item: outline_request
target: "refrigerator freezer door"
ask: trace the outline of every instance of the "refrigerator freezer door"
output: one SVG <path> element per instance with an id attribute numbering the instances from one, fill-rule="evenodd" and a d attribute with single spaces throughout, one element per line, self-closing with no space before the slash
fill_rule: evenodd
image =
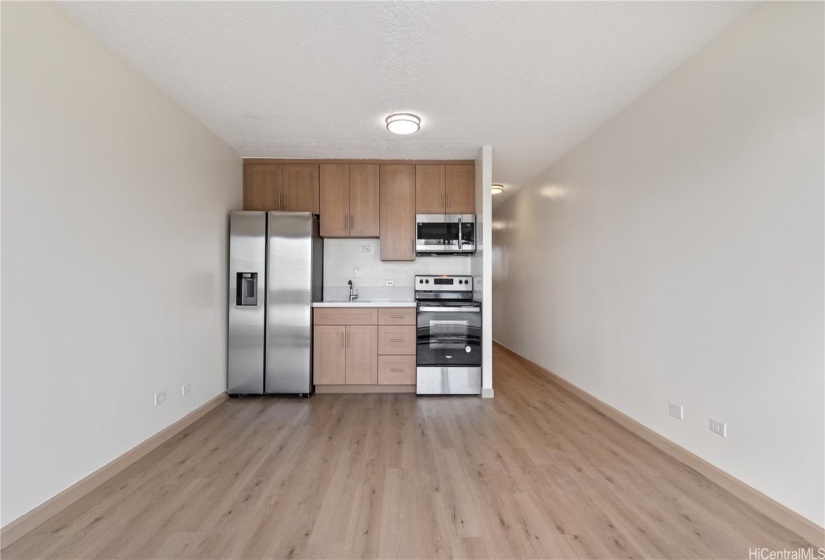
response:
<path id="1" fill-rule="evenodd" d="M 232 212 L 230 216 L 228 346 L 227 390 L 229 394 L 263 394 L 265 321 L 264 284 L 266 246 L 266 212 Z M 254 293 L 249 293 L 254 286 Z"/>
<path id="2" fill-rule="evenodd" d="M 314 252 L 318 249 L 317 232 L 317 221 L 310 213 L 270 212 L 268 226 L 266 370 L 265 381 L 265 392 L 280 394 L 309 394 L 311 390 L 312 325 L 311 318 L 313 295 L 313 285 L 317 278 L 313 270 Z"/>

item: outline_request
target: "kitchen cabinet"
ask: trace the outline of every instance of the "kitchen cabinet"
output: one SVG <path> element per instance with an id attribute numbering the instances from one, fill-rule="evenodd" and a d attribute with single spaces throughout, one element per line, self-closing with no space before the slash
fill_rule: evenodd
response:
<path id="1" fill-rule="evenodd" d="M 319 165 L 310 163 L 306 164 L 247 164 L 244 169 L 244 191 L 243 210 L 282 211 L 294 211 L 320 213 L 319 179 Z"/>
<path id="2" fill-rule="evenodd" d="M 415 261 L 416 167 L 409 164 L 382 164 L 379 171 L 380 245 L 380 257 L 382 261 Z"/>
<path id="3" fill-rule="evenodd" d="M 377 381 L 379 385 L 416 385 L 416 310 L 413 306 L 409 308 L 387 308 L 379 309 L 378 320 L 378 364 Z"/>
<path id="4" fill-rule="evenodd" d="M 371 325 L 355 325 L 346 327 L 346 384 L 367 385 L 377 384 L 377 326 Z"/>
<path id="5" fill-rule="evenodd" d="M 318 308 L 314 309 L 313 376 L 315 385 L 377 385 L 377 308 L 343 307 L 340 308 Z"/>
<path id="6" fill-rule="evenodd" d="M 244 185 L 243 210 L 258 210 L 263 211 L 280 210 L 283 192 L 282 186 L 282 165 L 274 164 L 262 164 L 258 165 L 247 165 L 244 170 Z"/>
<path id="7" fill-rule="evenodd" d="M 318 164 L 308 163 L 304 164 L 283 164 L 283 204 L 282 210 L 300 212 L 310 212 L 314 214 L 320 214 L 319 178 L 320 173 Z"/>
<path id="8" fill-rule="evenodd" d="M 379 236 L 379 166 L 375 164 L 321 164 L 320 169 L 320 233 L 322 237 L 349 237 L 366 238 Z"/>
<path id="9" fill-rule="evenodd" d="M 414 307 L 370 308 L 343 305 L 339 307 L 322 307 L 314 309 L 313 373 L 314 383 L 320 392 L 381 392 L 394 391 L 413 392 L 415 383 L 415 327 L 416 311 Z"/>
<path id="10" fill-rule="evenodd" d="M 416 213 L 425 214 L 444 214 L 446 206 L 445 171 L 445 165 L 416 165 L 415 172 L 416 194 Z"/>
<path id="11" fill-rule="evenodd" d="M 416 213 L 427 214 L 475 214 L 475 165 L 458 164 L 448 164 L 444 165 L 416 165 Z"/>
<path id="12" fill-rule="evenodd" d="M 346 349 L 345 345 L 346 331 L 346 326 L 314 326 L 313 370 L 314 384 L 318 385 L 331 384 L 344 384 L 346 379 Z"/>
<path id="13" fill-rule="evenodd" d="M 446 214 L 475 214 L 475 165 L 446 165 L 445 170 Z"/>

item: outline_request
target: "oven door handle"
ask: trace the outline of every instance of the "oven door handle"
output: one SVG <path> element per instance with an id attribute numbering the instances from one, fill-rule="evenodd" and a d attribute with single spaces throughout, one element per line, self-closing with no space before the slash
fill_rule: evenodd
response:
<path id="1" fill-rule="evenodd" d="M 446 307 L 441 306 L 437 307 L 420 307 L 417 309 L 421 312 L 457 312 L 476 313 L 480 313 L 480 308 L 476 307 Z"/>

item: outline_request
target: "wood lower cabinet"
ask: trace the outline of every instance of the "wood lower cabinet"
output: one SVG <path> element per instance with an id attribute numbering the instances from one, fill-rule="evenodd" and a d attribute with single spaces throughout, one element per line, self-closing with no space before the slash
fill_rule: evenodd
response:
<path id="1" fill-rule="evenodd" d="M 384 355 L 414 355 L 416 350 L 416 329 L 414 325 L 410 326 L 385 326 L 383 325 L 378 328 L 378 353 Z"/>
<path id="2" fill-rule="evenodd" d="M 365 385 L 372 385 L 377 384 L 377 326 L 356 325 L 346 327 L 346 384 Z"/>
<path id="3" fill-rule="evenodd" d="M 346 326 L 314 326 L 313 371 L 314 385 L 333 385 L 346 383 L 346 349 L 345 344 Z"/>
<path id="4" fill-rule="evenodd" d="M 380 258 L 384 261 L 415 261 L 415 215 L 416 211 L 415 200 L 416 194 L 415 185 L 416 167 L 413 165 L 399 164 L 380 165 L 380 178 L 379 182 L 380 196 Z"/>
<path id="5" fill-rule="evenodd" d="M 379 236 L 379 166 L 375 164 L 321 164 L 320 169 L 320 198 L 321 212 L 320 233 L 322 237 L 346 237 L 367 238 Z"/>
<path id="6" fill-rule="evenodd" d="M 378 385 L 414 385 L 416 382 L 416 364 L 414 355 L 391 355 L 387 356 L 381 355 L 378 358 Z"/>
<path id="7" fill-rule="evenodd" d="M 314 309 L 313 376 L 317 392 L 414 392 L 415 378 L 415 307 L 402 308 L 325 307 Z"/>

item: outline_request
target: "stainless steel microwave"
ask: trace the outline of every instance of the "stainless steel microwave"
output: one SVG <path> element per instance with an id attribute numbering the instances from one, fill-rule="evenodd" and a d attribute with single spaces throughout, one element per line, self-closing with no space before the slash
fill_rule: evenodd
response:
<path id="1" fill-rule="evenodd" d="M 456 255 L 473 254 L 476 250 L 476 219 L 474 214 L 416 214 L 416 255 L 432 255 L 447 254 Z"/>

